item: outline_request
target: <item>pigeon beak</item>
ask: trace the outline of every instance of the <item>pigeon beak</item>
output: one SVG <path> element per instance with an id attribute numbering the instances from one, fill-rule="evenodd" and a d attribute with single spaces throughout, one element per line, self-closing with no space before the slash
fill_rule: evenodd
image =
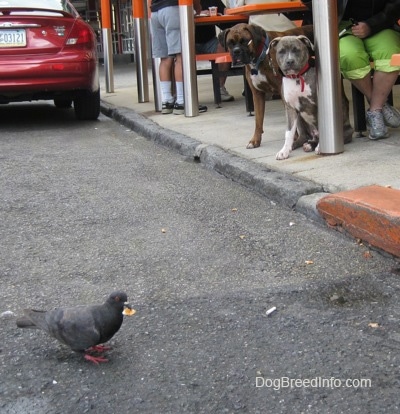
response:
<path id="1" fill-rule="evenodd" d="M 125 302 L 124 304 L 123 315 L 127 316 L 131 316 L 135 314 L 136 312 L 129 303 Z"/>

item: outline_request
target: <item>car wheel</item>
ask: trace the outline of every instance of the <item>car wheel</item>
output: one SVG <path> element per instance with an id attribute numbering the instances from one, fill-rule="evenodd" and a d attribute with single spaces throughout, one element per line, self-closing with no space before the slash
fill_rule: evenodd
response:
<path id="1" fill-rule="evenodd" d="M 96 120 L 100 113 L 100 90 L 94 92 L 84 91 L 79 94 L 74 100 L 74 107 L 76 118 L 79 120 Z"/>
<path id="2" fill-rule="evenodd" d="M 69 108 L 72 106 L 72 99 L 54 99 L 54 103 L 57 108 L 62 108 L 60 109 Z"/>

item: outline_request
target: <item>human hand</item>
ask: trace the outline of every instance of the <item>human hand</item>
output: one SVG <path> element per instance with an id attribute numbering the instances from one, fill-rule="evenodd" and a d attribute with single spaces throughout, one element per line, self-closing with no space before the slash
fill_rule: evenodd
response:
<path id="1" fill-rule="evenodd" d="M 371 30 L 368 24 L 364 22 L 360 22 L 357 24 L 352 26 L 351 30 L 353 35 L 361 39 L 363 39 L 367 37 L 371 34 Z"/>

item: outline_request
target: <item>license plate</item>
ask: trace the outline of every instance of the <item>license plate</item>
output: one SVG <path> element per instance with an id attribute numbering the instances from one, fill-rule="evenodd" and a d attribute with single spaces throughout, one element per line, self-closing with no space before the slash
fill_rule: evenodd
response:
<path id="1" fill-rule="evenodd" d="M 25 29 L 7 29 L 9 30 L 0 29 L 0 48 L 13 47 L 25 47 L 26 45 L 26 33 Z"/>

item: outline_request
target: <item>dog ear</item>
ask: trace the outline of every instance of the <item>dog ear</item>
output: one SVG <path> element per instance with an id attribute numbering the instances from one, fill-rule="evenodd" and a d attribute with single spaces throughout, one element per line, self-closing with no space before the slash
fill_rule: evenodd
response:
<path id="1" fill-rule="evenodd" d="M 314 51 L 314 46 L 312 42 L 311 42 L 309 38 L 303 35 L 300 35 L 296 37 L 308 47 L 306 48 L 311 49 L 309 50 Z"/>
<path id="2" fill-rule="evenodd" d="M 223 47 L 225 51 L 228 51 L 226 40 L 228 35 L 230 31 L 229 27 L 228 29 L 222 30 L 218 35 L 218 40 L 219 42 Z"/>
<path id="3" fill-rule="evenodd" d="M 282 38 L 283 37 L 277 37 L 273 39 L 272 39 L 269 44 L 268 48 L 266 52 L 267 57 L 268 56 L 270 55 L 270 51 L 276 47 L 278 43 Z"/>
<path id="4" fill-rule="evenodd" d="M 246 27 L 248 31 L 249 31 L 256 48 L 257 48 L 259 44 L 264 40 L 262 39 L 267 37 L 265 30 L 263 29 L 259 26 L 251 24 L 250 24 Z"/>

